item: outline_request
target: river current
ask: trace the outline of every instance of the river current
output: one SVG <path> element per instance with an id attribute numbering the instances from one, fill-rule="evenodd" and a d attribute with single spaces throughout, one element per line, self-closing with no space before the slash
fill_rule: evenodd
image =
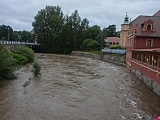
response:
<path id="1" fill-rule="evenodd" d="M 36 54 L 36 60 L 40 63 L 42 67 L 41 76 L 37 78 L 34 77 L 31 71 L 32 69 L 32 64 L 29 64 L 17 70 L 18 77 L 16 80 L 8 81 L 3 81 L 3 85 L 0 89 L 0 120 L 155 120 L 156 116 L 160 115 L 160 97 L 156 95 L 145 85 L 137 78 L 132 74 L 131 74 L 127 68 L 119 66 L 99 60 L 90 58 L 81 57 L 65 55 L 39 54 Z"/>

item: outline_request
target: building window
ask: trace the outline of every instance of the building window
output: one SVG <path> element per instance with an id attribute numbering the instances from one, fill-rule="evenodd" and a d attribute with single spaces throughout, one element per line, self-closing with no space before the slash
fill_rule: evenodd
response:
<path id="1" fill-rule="evenodd" d="M 152 25 L 151 24 L 147 24 L 147 30 L 152 30 Z"/>
<path id="2" fill-rule="evenodd" d="M 153 43 L 153 39 L 147 39 L 146 42 L 146 47 L 152 47 Z"/>
<path id="3" fill-rule="evenodd" d="M 149 63 L 149 55 L 145 55 L 145 60 L 144 61 L 145 63 Z"/>
<path id="4" fill-rule="evenodd" d="M 140 61 L 145 62 L 145 54 L 142 54 L 141 58 L 142 60 Z"/>
<path id="5" fill-rule="evenodd" d="M 152 64 L 153 66 L 157 66 L 158 64 L 158 56 L 152 56 Z"/>

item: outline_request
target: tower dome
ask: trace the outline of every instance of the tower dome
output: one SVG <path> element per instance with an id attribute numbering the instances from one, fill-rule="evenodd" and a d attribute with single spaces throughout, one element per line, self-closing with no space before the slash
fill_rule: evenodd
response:
<path id="1" fill-rule="evenodd" d="M 124 23 L 129 23 L 129 18 L 127 14 L 127 13 L 126 11 L 126 15 L 124 19 Z"/>

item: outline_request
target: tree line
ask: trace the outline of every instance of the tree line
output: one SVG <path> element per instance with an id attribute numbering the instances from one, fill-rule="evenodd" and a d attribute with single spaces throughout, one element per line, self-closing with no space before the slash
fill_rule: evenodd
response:
<path id="1" fill-rule="evenodd" d="M 14 31 L 11 26 L 4 25 L 0 25 L 0 40 L 14 41 L 27 42 L 34 42 L 35 40 L 35 36 L 33 32 L 34 31 L 25 31 L 27 30 L 19 31 Z"/>
<path id="2" fill-rule="evenodd" d="M 60 6 L 46 6 L 45 8 L 40 10 L 34 18 L 34 20 L 32 24 L 33 28 L 34 29 L 30 32 L 26 31 L 13 31 L 13 30 L 10 26 L 2 25 L 0 27 L 0 38 L 1 40 L 8 39 L 8 30 L 9 32 L 9 40 L 23 41 L 27 42 L 32 42 L 36 41 L 41 44 L 41 49 L 42 52 L 51 53 L 71 53 L 71 51 L 76 50 L 88 49 L 89 48 L 99 50 L 105 46 L 104 39 L 107 37 L 112 37 L 116 36 L 119 37 L 119 32 L 116 32 L 116 25 L 109 25 L 108 27 L 101 29 L 101 27 L 97 25 L 89 26 L 89 22 L 87 18 L 81 18 L 77 10 L 76 10 L 70 15 L 64 15 L 63 11 L 62 11 Z M 88 43 L 88 47 L 83 47 L 86 46 L 86 43 Z"/>

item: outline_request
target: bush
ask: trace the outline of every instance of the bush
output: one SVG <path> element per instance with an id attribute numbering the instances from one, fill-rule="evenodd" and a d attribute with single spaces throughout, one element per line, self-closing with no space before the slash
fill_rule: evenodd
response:
<path id="1" fill-rule="evenodd" d="M 85 39 L 87 40 L 84 40 L 81 46 L 81 49 L 86 50 L 97 50 L 98 48 L 98 42 L 94 40 L 90 39 Z"/>
<path id="2" fill-rule="evenodd" d="M 28 58 L 27 58 L 24 56 L 20 54 L 14 53 L 12 53 L 12 55 L 15 60 L 15 65 L 22 65 L 27 63 L 28 62 Z"/>
<path id="3" fill-rule="evenodd" d="M 109 49 L 124 49 L 126 48 L 119 45 L 113 45 L 109 47 L 111 48 Z"/>
<path id="4" fill-rule="evenodd" d="M 0 45 L 0 79 L 14 79 L 15 77 L 14 73 L 13 72 L 13 65 L 15 61 L 14 60 L 10 52 L 2 45 Z"/>
<path id="5" fill-rule="evenodd" d="M 33 62 L 34 60 L 35 55 L 33 50 L 28 47 L 24 46 L 19 46 L 14 52 L 18 54 L 20 54 L 27 58 L 29 60 L 26 62 Z"/>
<path id="6" fill-rule="evenodd" d="M 41 65 L 39 63 L 35 62 L 33 65 L 33 67 L 32 71 L 34 74 L 34 76 L 38 76 L 42 74 L 40 73 L 41 69 Z"/>
<path id="7" fill-rule="evenodd" d="M 98 50 L 98 42 L 97 42 L 93 40 L 91 41 L 87 44 L 87 49 L 90 50 Z"/>

